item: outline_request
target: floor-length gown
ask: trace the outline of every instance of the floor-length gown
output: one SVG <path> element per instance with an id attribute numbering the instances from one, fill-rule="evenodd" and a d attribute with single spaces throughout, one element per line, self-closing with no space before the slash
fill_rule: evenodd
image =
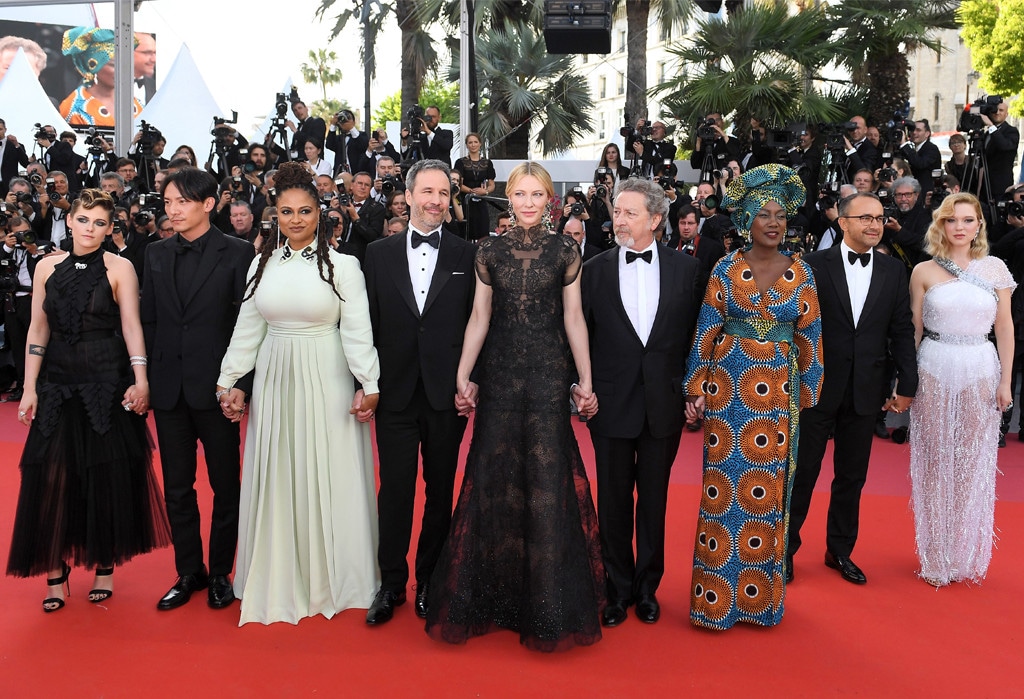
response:
<path id="1" fill-rule="evenodd" d="M 919 385 L 910 415 L 912 496 L 920 577 L 939 585 L 965 580 L 981 582 L 990 562 L 994 538 L 994 504 L 1000 417 L 995 395 L 1000 377 L 1000 366 L 996 350 L 987 337 L 996 317 L 997 302 L 994 293 L 957 277 L 930 287 L 923 297 L 922 319 L 925 333 L 918 350 Z M 965 271 L 992 289 L 1013 288 L 1015 284 L 1004 263 L 996 257 L 986 257 L 972 261 Z"/>
<path id="2" fill-rule="evenodd" d="M 487 237 L 491 231 L 489 214 L 490 208 L 486 202 L 481 200 L 472 201 L 469 194 L 462 196 L 464 214 L 466 221 L 466 239 L 472 241 Z M 452 169 L 459 172 L 462 176 L 462 184 L 467 187 L 474 188 L 481 187 L 488 180 L 493 182 L 496 176 L 492 161 L 486 158 L 481 158 L 475 161 L 467 156 L 457 160 Z"/>
<path id="3" fill-rule="evenodd" d="M 37 382 L 38 407 L 25 444 L 20 467 L 22 476 L 7 572 L 17 576 L 29 576 L 59 569 L 63 560 L 88 567 L 118 565 L 137 555 L 171 543 L 163 499 L 152 467 L 152 444 L 144 417 L 124 410 L 120 402 L 134 378 L 123 336 L 120 314 L 107 277 L 102 250 L 83 256 L 70 255 L 56 265 L 47 282 L 43 310 L 51 332 Z"/>
<path id="4" fill-rule="evenodd" d="M 708 284 L 688 365 L 687 395 L 705 395 L 703 476 L 691 588 L 691 623 L 711 629 L 726 629 L 741 621 L 770 627 L 781 620 L 784 607 L 784 568 L 790 494 L 796 457 L 799 410 L 816 404 L 823 376 L 820 313 L 812 270 L 797 259 L 764 294 L 760 293 L 742 251 L 729 254 L 717 264 Z"/>
<path id="5" fill-rule="evenodd" d="M 457 643 L 500 627 L 518 632 L 522 644 L 545 652 L 594 643 L 601 637 L 599 615 L 603 599 L 604 576 L 594 507 L 589 485 L 572 428 L 568 400 L 573 366 L 565 332 L 562 305 L 563 286 L 572 282 L 581 271 L 580 249 L 570 237 L 551 234 L 541 226 L 527 232 L 518 226 L 500 237 L 491 237 L 481 242 L 476 261 L 479 278 L 493 289 L 490 329 L 478 364 L 480 389 L 471 446 L 449 536 L 430 582 L 427 630 L 436 639 Z"/>
<path id="6" fill-rule="evenodd" d="M 241 599 L 240 625 L 252 621 L 297 623 L 300 618 L 321 614 L 329 618 L 346 608 L 368 608 L 379 585 L 375 484 L 369 428 L 349 413 L 354 394 L 353 375 L 368 394 L 377 392 L 379 365 L 373 343 L 364 281 L 356 259 L 330 251 L 338 297 L 321 277 L 312 247 L 296 252 L 285 245 L 270 256 L 254 296 L 243 303 L 231 342 L 222 364 L 220 385 L 229 386 L 255 366 L 255 378 L 243 460 L 238 545 L 234 590 Z"/>

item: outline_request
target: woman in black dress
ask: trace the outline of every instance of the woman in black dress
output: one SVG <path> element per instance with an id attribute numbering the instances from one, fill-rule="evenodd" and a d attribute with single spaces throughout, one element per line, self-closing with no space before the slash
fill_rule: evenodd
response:
<path id="1" fill-rule="evenodd" d="M 604 148 L 601 159 L 598 165 L 598 169 L 605 168 L 612 174 L 615 184 L 620 180 L 628 178 L 630 170 L 622 162 L 618 145 L 614 143 L 609 143 Z"/>
<path id="2" fill-rule="evenodd" d="M 71 206 L 67 222 L 74 241 L 72 252 L 40 259 L 34 274 L 32 320 L 29 331 L 24 392 L 19 409 L 19 420 L 30 427 L 20 465 L 22 476 L 7 573 L 20 578 L 47 573 L 49 594 L 42 607 L 48 613 L 66 606 L 63 587 L 72 568 L 67 563 L 95 568 L 94 588 L 88 595 L 94 604 L 111 598 L 113 566 L 171 541 L 163 501 L 152 467 L 152 448 L 144 417 L 149 401 L 144 338 L 139 315 L 139 289 L 134 267 L 128 260 L 104 252 L 100 247 L 110 230 L 115 204 L 108 194 L 87 188 Z"/>
<path id="3" fill-rule="evenodd" d="M 595 415 L 598 401 L 592 392 L 587 332 L 582 313 L 579 281 L 581 254 L 572 237 L 554 234 L 542 219 L 554 192 L 549 174 L 534 163 L 523 163 L 510 173 L 507 189 L 517 224 L 503 235 L 482 240 L 476 258 L 478 281 L 471 318 L 467 327 L 457 377 L 456 406 L 463 415 L 477 408 L 473 437 L 462 486 L 448 538 L 430 582 L 427 632 L 434 638 L 456 644 L 499 627 L 519 632 L 521 643 L 533 649 L 550 651 L 594 643 L 600 638 L 600 613 L 604 603 L 604 575 L 591 490 L 571 425 L 568 400 L 571 387 L 581 415 Z M 476 365 L 479 387 L 478 400 L 468 378 Z"/>
<path id="4" fill-rule="evenodd" d="M 489 196 L 495 189 L 495 171 L 492 162 L 481 155 L 482 141 L 478 133 L 469 133 L 465 139 L 468 155 L 457 160 L 452 169 L 461 175 L 460 191 L 463 195 L 466 223 L 466 239 L 477 240 L 487 237 L 490 231 L 489 206 L 485 201 L 470 201 L 467 195 Z"/>

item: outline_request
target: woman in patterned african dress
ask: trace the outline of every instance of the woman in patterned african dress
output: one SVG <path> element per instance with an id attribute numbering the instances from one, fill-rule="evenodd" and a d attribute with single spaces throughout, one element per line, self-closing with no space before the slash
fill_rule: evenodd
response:
<path id="1" fill-rule="evenodd" d="M 804 201 L 805 189 L 793 170 L 779 165 L 756 167 L 729 183 L 722 206 L 733 210 L 732 220 L 750 242 L 745 248 L 729 254 L 716 265 L 706 293 L 687 367 L 688 419 L 703 418 L 705 440 L 702 488 L 691 587 L 691 623 L 720 631 L 741 621 L 766 626 L 777 624 L 783 615 L 785 547 L 789 497 L 795 462 L 799 410 L 817 403 L 823 372 L 821 361 L 821 320 L 811 268 L 791 254 L 778 250 L 787 230 L 787 221 Z"/>

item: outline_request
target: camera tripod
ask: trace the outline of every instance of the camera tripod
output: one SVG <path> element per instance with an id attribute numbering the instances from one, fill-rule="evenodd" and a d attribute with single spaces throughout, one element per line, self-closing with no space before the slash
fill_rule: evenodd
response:
<path id="1" fill-rule="evenodd" d="M 965 161 L 964 180 L 961 184 L 961 191 L 969 192 L 976 195 L 981 202 L 985 216 L 990 224 L 998 219 L 998 215 L 990 185 L 988 166 L 985 150 L 985 140 L 986 132 L 982 130 L 973 130 L 964 134 L 969 142 L 969 150 Z"/>

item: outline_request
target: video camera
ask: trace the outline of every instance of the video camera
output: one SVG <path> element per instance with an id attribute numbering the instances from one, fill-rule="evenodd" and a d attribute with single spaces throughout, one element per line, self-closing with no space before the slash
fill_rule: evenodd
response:
<path id="1" fill-rule="evenodd" d="M 857 129 L 857 124 L 851 121 L 839 123 L 819 123 L 817 129 L 818 133 L 826 136 L 826 148 L 830 150 L 838 150 L 846 152 L 845 140 L 849 133 Z"/>
<path id="2" fill-rule="evenodd" d="M 422 106 L 415 104 L 406 111 L 407 128 L 410 134 L 419 134 L 423 129 L 423 124 L 420 120 L 425 118 L 425 111 Z"/>
<path id="3" fill-rule="evenodd" d="M 163 139 L 162 133 L 144 120 L 140 123 L 140 134 L 137 142 L 138 146 L 138 153 L 145 159 L 154 159 L 154 146 Z M 237 112 L 235 117 L 237 120 Z"/>
<path id="4" fill-rule="evenodd" d="M 50 141 L 54 139 L 54 135 L 52 134 L 44 127 L 39 123 L 35 123 L 34 126 L 35 130 L 36 130 L 33 136 L 33 140 L 46 140 Z"/>
<path id="5" fill-rule="evenodd" d="M 237 124 L 238 112 L 233 110 L 231 119 L 215 116 L 213 120 L 213 127 L 210 133 L 214 138 L 217 145 L 224 148 L 230 147 L 234 143 L 235 135 L 235 129 L 229 124 Z"/>
<path id="6" fill-rule="evenodd" d="M 998 111 L 998 107 L 1003 101 L 1003 97 L 999 95 L 990 95 L 984 97 L 980 97 L 971 104 L 965 107 L 960 117 L 957 127 L 957 131 L 964 132 L 981 131 L 987 127 L 980 115 L 991 117 Z"/>
<path id="7" fill-rule="evenodd" d="M 711 118 L 707 118 L 698 123 L 697 136 L 703 142 L 712 141 L 719 137 L 716 129 L 717 123 L 715 119 Z"/>

